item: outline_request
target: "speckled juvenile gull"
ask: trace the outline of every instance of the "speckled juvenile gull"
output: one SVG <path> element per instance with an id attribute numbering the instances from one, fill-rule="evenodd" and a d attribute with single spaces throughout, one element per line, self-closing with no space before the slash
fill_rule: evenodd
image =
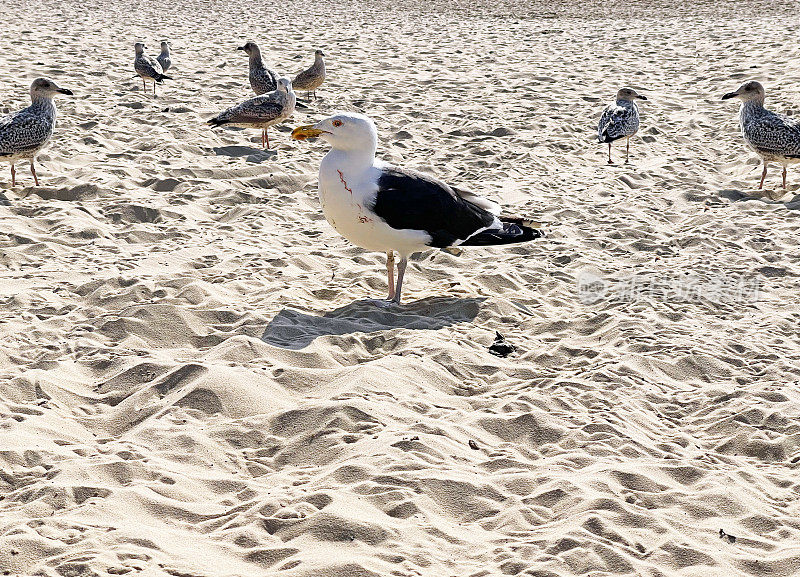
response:
<path id="1" fill-rule="evenodd" d="M 502 218 L 498 204 L 472 193 L 451 187 L 445 183 L 418 172 L 386 164 L 376 158 L 378 139 L 374 122 L 364 115 L 353 113 L 339 113 L 313 125 L 297 127 L 291 135 L 297 140 L 320 137 L 332 146 L 321 162 L 319 172 L 319 197 L 326 220 L 347 240 L 366 250 L 386 252 L 387 256 L 388 301 L 378 301 L 382 304 L 400 304 L 403 279 L 408 257 L 412 254 L 434 248 L 453 250 L 463 246 L 482 246 L 511 244 L 529 241 L 541 237 L 543 232 L 531 227 L 530 222 L 520 218 Z M 400 254 L 396 286 L 394 280 L 394 251 Z"/>
<path id="2" fill-rule="evenodd" d="M 639 128 L 640 121 L 638 108 L 634 101 L 635 99 L 648 100 L 645 96 L 639 94 L 631 88 L 622 88 L 617 92 L 616 100 L 605 108 L 601 116 L 598 126 L 598 142 L 608 144 L 608 164 L 613 164 L 611 157 L 611 143 L 621 139 L 626 139 L 626 163 L 628 162 L 630 138 L 636 134 Z"/>
<path id="3" fill-rule="evenodd" d="M 295 111 L 296 97 L 290 80 L 286 78 L 280 78 L 277 82 L 278 88 L 274 91 L 248 100 L 225 111 L 207 122 L 214 127 L 228 125 L 249 128 L 262 128 L 262 145 L 269 149 L 268 127 L 278 124 L 290 116 Z"/>
<path id="4" fill-rule="evenodd" d="M 30 170 L 38 187 L 38 178 L 35 171 L 34 162 L 37 154 L 49 140 L 54 130 L 56 119 L 56 110 L 53 98 L 55 94 L 73 95 L 70 90 L 58 87 L 53 81 L 46 78 L 38 78 L 31 84 L 30 91 L 32 104 L 23 110 L 10 114 L 0 119 L 0 159 L 7 161 L 11 164 L 12 186 L 16 185 L 14 161 L 27 158 L 30 162 Z"/>
<path id="5" fill-rule="evenodd" d="M 316 101 L 316 89 L 320 87 L 324 81 L 326 73 L 325 64 L 323 58 L 325 55 L 322 50 L 315 50 L 315 61 L 311 67 L 299 73 L 295 78 L 293 82 L 293 86 L 296 91 L 305 91 L 308 99 L 313 92 L 313 95 Z"/>
<path id="6" fill-rule="evenodd" d="M 249 41 L 245 45 L 236 49 L 245 51 L 249 57 L 249 82 L 254 92 L 259 95 L 277 90 L 278 77 L 276 73 L 265 66 L 258 46 L 255 42 Z"/>
<path id="7" fill-rule="evenodd" d="M 143 86 L 144 91 L 146 88 L 145 80 L 153 80 L 153 88 L 154 96 L 156 93 L 156 83 L 160 83 L 165 79 L 171 79 L 171 77 L 163 74 L 163 70 L 157 59 L 147 55 L 144 52 L 146 46 L 140 42 L 135 43 L 135 55 L 134 67 L 137 74 L 142 78 Z"/>
<path id="8" fill-rule="evenodd" d="M 157 59 L 158 62 L 161 66 L 162 72 L 166 72 L 171 66 L 170 46 L 168 41 L 161 41 L 161 51 Z"/>
<path id="9" fill-rule="evenodd" d="M 762 189 L 767 170 L 767 162 L 777 162 L 783 166 L 783 188 L 786 189 L 787 168 L 789 164 L 800 163 L 800 121 L 787 116 L 764 109 L 765 93 L 764 87 L 758 81 L 750 81 L 743 84 L 734 92 L 725 94 L 722 99 L 739 98 L 742 102 L 740 113 L 740 124 L 743 137 L 748 146 L 761 156 L 764 165 L 759 188 Z"/>

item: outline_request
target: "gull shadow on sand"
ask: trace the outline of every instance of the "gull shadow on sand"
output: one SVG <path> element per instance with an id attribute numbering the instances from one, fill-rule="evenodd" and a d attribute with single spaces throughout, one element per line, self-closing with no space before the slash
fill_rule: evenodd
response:
<path id="1" fill-rule="evenodd" d="M 473 321 L 479 312 L 483 298 L 429 297 L 403 305 L 383 308 L 368 300 L 357 301 L 319 316 L 306 314 L 295 310 L 285 309 L 278 313 L 267 326 L 261 338 L 267 344 L 286 349 L 297 350 L 305 348 L 318 337 L 332 335 L 344 335 L 358 332 L 367 333 L 400 328 L 422 330 L 436 330 L 459 323 Z"/>
<path id="2" fill-rule="evenodd" d="M 763 196 L 754 195 L 735 189 L 727 189 L 719 191 L 719 196 L 732 202 L 747 201 L 759 201 L 765 204 L 782 205 L 789 210 L 800 210 L 800 194 L 795 194 L 788 200 L 784 201 L 780 199 L 770 198 L 766 192 Z M 786 194 L 793 194 L 788 190 Z"/>
<path id="3" fill-rule="evenodd" d="M 237 158 L 245 157 L 247 162 L 258 163 L 273 157 L 277 155 L 277 151 L 261 149 L 248 146 L 238 145 L 230 145 L 228 146 L 214 147 L 213 150 L 216 155 Z"/>

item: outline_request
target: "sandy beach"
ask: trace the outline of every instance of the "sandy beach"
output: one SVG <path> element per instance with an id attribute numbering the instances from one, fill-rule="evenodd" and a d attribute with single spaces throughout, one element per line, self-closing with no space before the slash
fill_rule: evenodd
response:
<path id="1" fill-rule="evenodd" d="M 0 40 L 0 114 L 28 106 L 31 80 L 46 75 L 75 94 L 58 98 L 58 127 L 38 162 L 39 188 L 21 161 L 13 189 L 7 164 L 0 167 L 0 337 L 0 574 L 68 577 L 119 575 L 342 577 L 622 576 L 795 577 L 800 574 L 800 281 L 800 168 L 790 169 L 786 194 L 775 164 L 758 192 L 761 167 L 738 133 L 737 104 L 719 99 L 749 78 L 763 82 L 771 109 L 800 116 L 797 7 L 766 2 L 613 4 L 565 2 L 386 2 L 173 0 L 168 2 L 5 0 L 6 28 Z M 326 144 L 291 141 L 290 131 L 340 110 L 362 112 L 376 120 L 380 156 L 480 194 L 541 223 L 548 236 L 528 244 L 419 254 L 409 264 L 402 307 L 380 309 L 367 300 L 386 295 L 385 256 L 349 245 L 324 219 L 317 196 L 317 172 Z M 259 130 L 209 129 L 207 119 L 252 95 L 241 43 L 258 41 L 267 64 L 291 77 L 312 63 L 315 48 L 325 49 L 328 76 L 315 101 L 269 132 L 273 150 L 262 150 Z M 623 85 L 647 95 L 628 165 L 609 166 L 595 132 L 601 110 Z M 162 39 L 172 41 L 172 76 L 153 97 L 133 73 L 134 41 L 145 41 L 154 56 Z M 498 331 L 517 349 L 504 359 L 488 351 Z"/>

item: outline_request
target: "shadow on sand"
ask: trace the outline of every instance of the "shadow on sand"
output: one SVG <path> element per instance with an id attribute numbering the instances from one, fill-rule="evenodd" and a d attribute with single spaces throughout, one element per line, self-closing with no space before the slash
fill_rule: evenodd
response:
<path id="1" fill-rule="evenodd" d="M 316 337 L 331 335 L 343 335 L 358 332 L 366 333 L 399 328 L 435 330 L 458 323 L 472 321 L 478 315 L 483 298 L 430 297 L 399 306 L 384 308 L 380 307 L 370 300 L 357 301 L 319 316 L 306 314 L 290 309 L 284 309 L 275 316 L 265 329 L 262 339 L 265 343 L 285 349 L 298 350 L 307 347 Z"/>
<path id="2" fill-rule="evenodd" d="M 276 151 L 262 149 L 241 145 L 230 145 L 228 146 L 214 147 L 213 150 L 216 155 L 237 158 L 246 157 L 246 162 L 258 163 L 278 155 Z"/>
<path id="3" fill-rule="evenodd" d="M 766 204 L 777 204 L 784 205 L 787 210 L 800 210 L 800 194 L 796 194 L 787 200 L 777 199 L 770 198 L 766 193 L 762 196 L 758 196 L 735 189 L 727 189 L 719 192 L 719 196 L 733 202 L 753 200 L 762 202 Z M 792 194 L 792 191 L 787 191 L 787 194 Z"/>

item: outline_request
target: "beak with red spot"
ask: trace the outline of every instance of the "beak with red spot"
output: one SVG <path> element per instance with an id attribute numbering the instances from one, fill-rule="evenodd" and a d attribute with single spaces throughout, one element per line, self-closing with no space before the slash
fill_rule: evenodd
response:
<path id="1" fill-rule="evenodd" d="M 313 138 L 316 138 L 325 133 L 330 133 L 327 131 L 315 128 L 314 125 L 304 125 L 296 128 L 292 131 L 291 135 L 292 139 L 302 141 Z"/>

